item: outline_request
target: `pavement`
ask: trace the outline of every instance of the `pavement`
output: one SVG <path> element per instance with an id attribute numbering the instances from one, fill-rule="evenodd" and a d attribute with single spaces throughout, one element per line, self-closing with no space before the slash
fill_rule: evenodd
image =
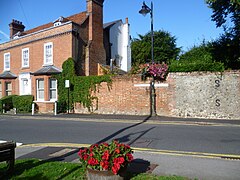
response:
<path id="1" fill-rule="evenodd" d="M 136 173 L 140 173 L 144 172 L 151 173 L 158 175 L 175 175 L 184 176 L 193 179 L 206 180 L 240 180 L 240 155 L 233 155 L 215 154 L 191 152 L 169 151 L 155 149 L 139 148 L 134 148 L 134 160 L 127 170 Z M 106 122 L 111 121 L 126 122 L 133 121 L 134 123 L 138 122 L 142 122 L 160 124 L 170 124 L 193 125 L 225 126 L 240 126 L 240 120 L 197 119 L 192 119 L 165 117 L 132 116 L 124 115 L 99 115 L 93 114 L 89 115 L 69 114 L 61 114 L 56 116 L 50 115 L 33 115 L 35 116 L 18 115 L 19 118 L 29 118 L 55 120 L 70 120 L 79 121 L 77 120 L 86 121 L 97 120 Z M 19 144 L 16 149 L 16 159 L 35 158 L 45 160 L 59 161 L 79 163 L 78 154 L 79 148 L 89 146 L 89 144 L 46 143 L 48 144 Z"/>

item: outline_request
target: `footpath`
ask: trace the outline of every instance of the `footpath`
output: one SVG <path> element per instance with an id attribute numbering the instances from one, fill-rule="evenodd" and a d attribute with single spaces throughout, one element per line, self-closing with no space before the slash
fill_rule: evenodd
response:
<path id="1" fill-rule="evenodd" d="M 183 152 L 185 153 L 173 152 L 166 152 L 158 150 L 135 148 L 133 153 L 135 159 L 128 169 L 128 171 L 139 173 L 146 172 L 158 175 L 175 175 L 184 176 L 192 179 L 196 178 L 200 180 L 240 180 L 240 156 L 236 155 L 235 157 L 226 157 L 219 155 L 213 155 L 205 153 L 198 154 Z M 194 119 L 163 117 L 158 116 L 156 117 L 138 116 L 116 115 L 90 115 L 68 114 L 64 114 L 62 115 L 37 115 L 31 116 L 31 118 L 55 120 L 94 121 L 98 120 L 101 121 L 115 121 L 128 122 L 130 121 L 135 123 L 139 122 L 143 122 L 165 124 L 198 125 L 223 126 L 240 126 L 240 120 L 224 120 Z M 45 144 L 39 145 L 21 145 L 16 148 L 16 159 L 35 158 L 43 160 L 53 160 L 77 163 L 79 162 L 77 153 L 82 146 L 83 145 L 75 145 L 69 146 L 66 144 Z M 27 118 L 27 115 L 17 115 L 20 117 Z"/>

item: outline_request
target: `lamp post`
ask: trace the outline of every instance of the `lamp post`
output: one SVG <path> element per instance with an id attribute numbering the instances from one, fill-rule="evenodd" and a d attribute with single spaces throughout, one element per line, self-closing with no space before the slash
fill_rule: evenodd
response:
<path id="1" fill-rule="evenodd" d="M 142 9 L 138 12 L 143 15 L 144 16 L 145 16 L 149 13 L 150 13 L 151 23 L 151 58 L 153 64 L 154 62 L 154 45 L 153 41 L 154 42 L 153 27 L 153 4 L 151 1 L 151 8 L 148 7 L 145 3 L 145 1 L 143 1 Z"/>
<path id="2" fill-rule="evenodd" d="M 138 12 L 141 14 L 144 16 L 145 16 L 149 13 L 150 13 L 151 23 L 151 56 L 152 64 L 154 64 L 154 40 L 153 23 L 153 4 L 151 0 L 151 8 L 146 5 L 144 0 L 143 2 L 142 9 Z M 150 105 L 151 103 L 150 112 L 151 116 L 155 116 L 157 115 L 156 112 L 156 96 L 154 84 L 155 83 L 154 81 L 154 77 L 153 77 L 151 82 L 150 83 Z"/>

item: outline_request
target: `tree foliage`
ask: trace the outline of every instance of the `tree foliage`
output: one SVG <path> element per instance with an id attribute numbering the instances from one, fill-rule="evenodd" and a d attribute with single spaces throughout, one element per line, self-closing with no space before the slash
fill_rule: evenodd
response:
<path id="1" fill-rule="evenodd" d="M 218 39 L 211 43 L 212 54 L 214 59 L 217 61 L 223 62 L 225 66 L 226 69 L 240 69 L 240 1 L 238 0 L 206 0 L 206 2 L 213 11 L 212 18 L 212 20 L 216 22 L 216 26 L 219 27 L 223 27 L 225 32 L 225 34 L 221 35 Z"/>
<path id="2" fill-rule="evenodd" d="M 203 71 L 223 71 L 224 69 L 224 64 L 220 62 L 216 62 L 213 58 L 213 55 L 212 55 L 210 43 L 205 43 L 204 41 L 201 45 L 197 46 L 195 46 L 185 53 L 180 56 L 179 60 L 174 60 L 172 61 L 170 66 L 169 69 L 170 72 L 184 72 Z"/>
<path id="3" fill-rule="evenodd" d="M 206 0 L 206 2 L 213 11 L 212 18 L 212 20 L 216 22 L 216 26 L 218 27 L 225 26 L 227 29 L 228 19 L 232 22 L 233 26 L 228 28 L 233 31 L 236 35 L 239 34 L 240 30 L 240 1 L 238 0 Z"/>
<path id="4" fill-rule="evenodd" d="M 111 77 L 110 75 L 98 76 L 78 76 L 76 75 L 75 66 L 76 66 L 75 61 L 71 58 L 69 58 L 63 63 L 62 68 L 63 70 L 61 74 L 55 75 L 53 77 L 57 79 L 58 85 L 58 111 L 61 112 L 66 112 L 68 105 L 68 100 L 69 102 L 69 106 L 70 110 L 74 110 L 74 103 L 80 103 L 90 111 L 94 110 L 92 109 L 94 101 L 96 101 L 97 103 L 98 98 L 94 96 L 93 92 L 97 92 L 97 88 L 102 82 L 106 82 L 108 83 L 108 87 L 110 87 L 112 80 L 111 82 Z M 70 88 L 65 88 L 65 80 L 69 80 L 70 84 Z"/>
<path id="5" fill-rule="evenodd" d="M 169 33 L 170 32 L 162 31 L 154 31 L 154 61 L 160 63 L 165 62 L 169 62 L 170 59 L 176 59 L 180 52 L 180 47 L 179 49 L 176 45 L 176 38 Z M 149 62 L 151 62 L 151 32 L 148 33 L 144 35 L 138 35 L 139 37 L 134 39 L 131 44 L 132 56 L 132 61 L 133 65 L 135 64 L 139 64 Z"/>

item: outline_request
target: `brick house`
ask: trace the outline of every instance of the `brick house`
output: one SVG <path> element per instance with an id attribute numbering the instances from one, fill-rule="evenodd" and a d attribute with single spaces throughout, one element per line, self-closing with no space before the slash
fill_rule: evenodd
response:
<path id="1" fill-rule="evenodd" d="M 60 17 L 54 21 L 26 31 L 24 31 L 25 26 L 21 22 L 14 20 L 9 24 L 10 30 L 10 41 L 0 44 L 0 98 L 9 95 L 14 94 L 23 95 L 30 94 L 34 95 L 34 101 L 38 106 L 40 112 L 46 112 L 53 111 L 54 102 L 57 100 L 57 84 L 56 79 L 52 79 L 50 75 L 61 73 L 62 63 L 71 56 L 75 60 L 78 68 L 77 71 L 78 75 L 98 75 L 98 64 L 106 64 L 106 55 L 103 43 L 103 4 L 104 0 L 86 0 L 86 11 L 67 17 Z"/>

